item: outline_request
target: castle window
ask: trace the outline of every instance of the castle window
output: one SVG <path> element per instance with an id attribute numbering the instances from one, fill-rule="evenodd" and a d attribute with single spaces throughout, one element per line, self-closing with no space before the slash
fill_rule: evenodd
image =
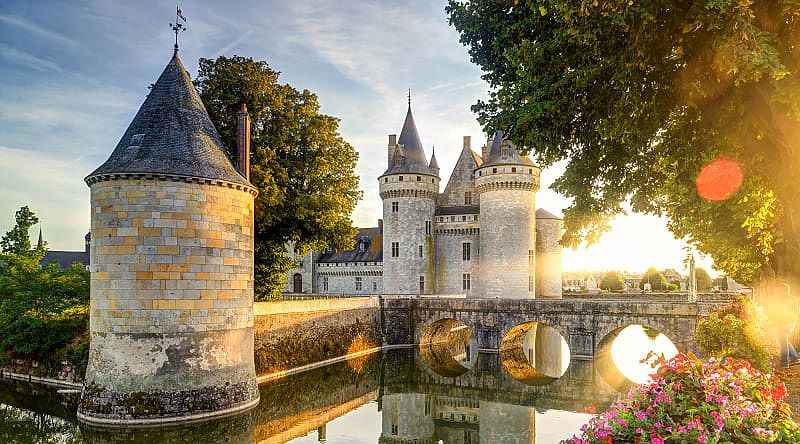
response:
<path id="1" fill-rule="evenodd" d="M 421 176 L 417 176 L 417 181 L 420 182 L 421 180 Z"/>
<path id="2" fill-rule="evenodd" d="M 419 279 L 419 290 L 420 294 L 424 293 L 425 291 L 425 278 L 424 276 L 420 276 Z"/>
<path id="3" fill-rule="evenodd" d="M 473 216 L 475 221 L 478 221 L 478 215 L 475 215 Z"/>
<path id="4" fill-rule="evenodd" d="M 404 176 L 399 176 L 399 181 L 402 182 L 404 178 L 402 177 Z"/>
<path id="5" fill-rule="evenodd" d="M 426 235 L 430 235 L 432 231 L 432 222 L 430 221 L 425 221 L 425 231 Z"/>
<path id="6" fill-rule="evenodd" d="M 323 277 L 323 283 L 322 281 L 323 291 L 327 292 L 329 288 L 329 282 L 328 277 Z"/>
<path id="7" fill-rule="evenodd" d="M 435 183 L 435 179 L 433 177 L 431 180 L 432 183 Z"/>
<path id="8" fill-rule="evenodd" d="M 397 424 L 392 424 L 391 427 L 391 434 L 393 435 L 397 435 L 398 433 L 398 428 Z"/>
<path id="9" fill-rule="evenodd" d="M 373 292 L 376 292 L 377 290 L 377 282 L 373 281 Z"/>
<path id="10" fill-rule="evenodd" d="M 399 257 L 399 242 L 392 242 L 391 245 L 391 257 Z"/>
<path id="11" fill-rule="evenodd" d="M 464 204 L 467 205 L 471 205 L 472 203 L 472 193 L 469 191 L 468 191 L 464 193 Z"/>
<path id="12" fill-rule="evenodd" d="M 385 182 L 383 183 L 388 183 L 389 179 L 387 178 L 389 177 L 385 178 Z"/>
<path id="13" fill-rule="evenodd" d="M 467 261 L 471 260 L 471 243 L 467 242 L 463 243 L 462 244 L 462 260 Z"/>
<path id="14" fill-rule="evenodd" d="M 362 292 L 362 278 L 360 277 L 355 277 L 355 290 L 360 292 L 361 290 Z"/>
<path id="15" fill-rule="evenodd" d="M 418 249 L 419 253 L 419 257 L 422 258 L 423 256 L 423 246 L 421 245 L 419 245 Z"/>
<path id="16" fill-rule="evenodd" d="M 511 173 L 515 173 L 516 171 L 516 167 L 512 167 L 511 171 L 513 172 Z"/>
<path id="17" fill-rule="evenodd" d="M 465 215 L 462 216 L 462 221 L 466 221 L 467 220 L 467 216 Z"/>
<path id="18" fill-rule="evenodd" d="M 392 204 L 392 212 L 395 213 L 399 211 L 399 202 L 395 201 L 393 201 Z"/>
<path id="19" fill-rule="evenodd" d="M 534 290 L 534 278 L 533 276 L 529 276 L 528 289 L 529 292 L 533 292 Z"/>
<path id="20" fill-rule="evenodd" d="M 470 273 L 465 273 L 463 274 L 462 275 L 462 290 L 470 290 L 471 288 L 471 277 Z"/>
<path id="21" fill-rule="evenodd" d="M 497 168 L 493 168 L 493 172 L 492 170 L 493 173 L 497 173 Z"/>
<path id="22" fill-rule="evenodd" d="M 359 253 L 363 253 L 366 251 L 367 241 L 363 239 L 360 239 L 358 243 L 358 251 Z"/>
<path id="23" fill-rule="evenodd" d="M 529 169 L 529 174 L 532 174 L 532 169 Z"/>
<path id="24" fill-rule="evenodd" d="M 454 222 L 455 220 L 455 216 L 450 216 L 450 222 Z"/>

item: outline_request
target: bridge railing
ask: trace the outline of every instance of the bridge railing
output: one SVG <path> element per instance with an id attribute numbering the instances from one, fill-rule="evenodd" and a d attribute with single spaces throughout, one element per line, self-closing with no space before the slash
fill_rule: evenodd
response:
<path id="1" fill-rule="evenodd" d="M 426 294 L 422 295 L 412 294 L 355 294 L 345 293 L 335 294 L 313 293 L 281 293 L 279 300 L 283 301 L 300 300 L 333 299 L 358 298 L 367 298 L 380 297 L 388 299 L 438 298 L 441 299 L 462 299 L 466 298 L 466 294 Z"/>

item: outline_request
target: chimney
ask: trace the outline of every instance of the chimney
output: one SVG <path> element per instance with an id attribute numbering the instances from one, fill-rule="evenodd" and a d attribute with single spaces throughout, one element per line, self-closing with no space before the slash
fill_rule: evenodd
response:
<path id="1" fill-rule="evenodd" d="M 488 150 L 489 144 L 487 141 L 482 147 L 482 152 L 481 157 L 484 163 L 485 162 L 486 162 L 488 155 Z"/>
<path id="2" fill-rule="evenodd" d="M 382 235 L 383 231 L 383 219 L 378 219 L 378 225 L 379 231 Z"/>
<path id="3" fill-rule="evenodd" d="M 248 180 L 250 179 L 250 118 L 247 109 L 246 104 L 242 103 L 241 109 L 237 114 L 237 146 L 238 150 L 237 154 L 238 160 L 238 167 L 241 174 Z"/>
<path id="4" fill-rule="evenodd" d="M 389 137 L 388 147 L 387 152 L 388 153 L 387 158 L 388 167 L 391 168 L 393 164 L 393 160 L 392 158 L 397 141 L 396 142 L 397 137 L 395 134 L 391 134 L 387 137 Z"/>
<path id="5" fill-rule="evenodd" d="M 463 136 L 463 149 L 471 149 L 471 136 Z"/>

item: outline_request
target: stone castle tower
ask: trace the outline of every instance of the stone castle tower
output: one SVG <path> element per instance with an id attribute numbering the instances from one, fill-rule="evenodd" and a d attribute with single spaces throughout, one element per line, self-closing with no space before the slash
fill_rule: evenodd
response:
<path id="1" fill-rule="evenodd" d="M 535 248 L 535 233 L 536 219 L 535 194 L 538 190 L 540 169 L 520 156 L 513 144 L 503 139 L 502 131 L 498 131 L 491 144 L 487 157 L 475 172 L 475 184 L 480 200 L 480 216 L 481 284 L 485 297 L 496 297 L 518 299 L 533 298 L 535 294 L 535 269 L 536 265 Z"/>
<path id="2" fill-rule="evenodd" d="M 383 204 L 383 289 L 385 294 L 428 294 L 434 292 L 434 246 L 435 242 L 433 224 L 440 179 L 434 155 L 428 164 L 414 120 L 410 103 L 399 139 L 389 135 L 388 154 L 388 169 L 378 178 L 380 194 Z"/>
<path id="3" fill-rule="evenodd" d="M 259 399 L 253 357 L 253 213 L 256 190 L 231 163 L 200 98 L 178 56 L 177 49 L 108 160 L 85 179 L 91 190 L 91 269 L 90 356 L 78 416 L 84 422 L 104 424 L 144 424 L 225 414 L 255 406 Z"/>

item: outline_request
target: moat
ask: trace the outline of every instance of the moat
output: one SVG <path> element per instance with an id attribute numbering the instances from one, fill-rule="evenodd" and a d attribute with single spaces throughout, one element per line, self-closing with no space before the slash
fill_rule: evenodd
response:
<path id="1" fill-rule="evenodd" d="M 627 384 L 618 385 L 608 371 L 600 371 L 598 361 L 575 359 L 563 361 L 563 375 L 548 375 L 530 366 L 524 357 L 491 353 L 478 353 L 474 340 L 468 340 L 462 349 L 453 351 L 453 347 L 387 350 L 260 384 L 260 405 L 248 413 L 215 421 L 170 428 L 129 429 L 100 429 L 79 425 L 75 416 L 77 396 L 64 395 L 18 382 L 3 381 L 0 387 L 0 442 L 85 443 L 316 443 L 320 442 L 360 444 L 373 443 L 461 444 L 552 443 L 571 436 L 595 413 L 602 412 Z"/>

